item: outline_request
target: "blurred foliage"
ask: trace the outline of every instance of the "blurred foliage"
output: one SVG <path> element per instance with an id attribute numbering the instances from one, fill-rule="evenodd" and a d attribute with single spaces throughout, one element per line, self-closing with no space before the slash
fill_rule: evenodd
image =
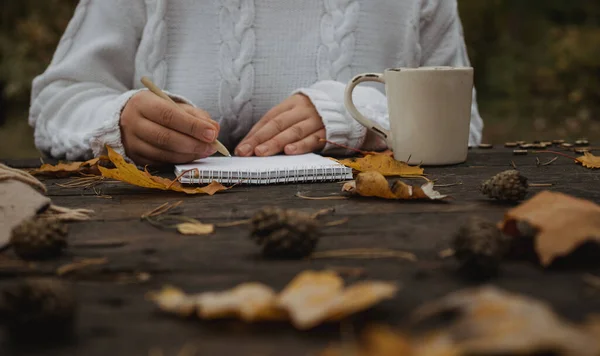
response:
<path id="1" fill-rule="evenodd" d="M 4 95 L 14 105 L 27 105 L 29 100 L 29 93 L 33 77 L 42 72 L 51 60 L 57 44 L 72 15 L 73 9 L 79 1 L 75 0 L 0 0 L 0 16 L 1 20 L 0 37 L 0 80 L 4 85 Z"/>
<path id="2" fill-rule="evenodd" d="M 470 56 L 476 71 L 476 84 L 479 96 L 480 109 L 486 123 L 486 138 L 493 140 L 518 135 L 524 139 L 545 135 L 556 135 L 567 138 L 585 134 L 591 138 L 600 136 L 600 0 L 458 0 Z M 71 16 L 77 0 L 0 0 L 0 88 L 10 104 L 10 108 L 22 117 L 28 106 L 31 82 L 34 76 L 42 72 L 50 61 L 57 43 Z M 544 134 L 534 134 L 537 129 Z"/>

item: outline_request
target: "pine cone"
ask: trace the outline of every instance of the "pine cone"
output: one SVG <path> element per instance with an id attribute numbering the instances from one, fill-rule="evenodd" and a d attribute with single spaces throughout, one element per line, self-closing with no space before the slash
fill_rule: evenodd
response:
<path id="1" fill-rule="evenodd" d="M 469 277 L 476 279 L 485 279 L 496 275 L 499 269 L 500 264 L 510 248 L 510 239 L 501 232 L 494 223 L 479 217 L 471 217 L 453 236 L 452 244 L 455 251 L 455 258 L 460 262 L 460 270 Z"/>
<path id="2" fill-rule="evenodd" d="M 67 245 L 66 239 L 68 231 L 66 225 L 57 219 L 45 219 L 35 218 L 26 221 L 13 229 L 10 243 L 16 254 L 23 259 L 30 260 L 39 260 L 57 257 Z"/>
<path id="3" fill-rule="evenodd" d="M 505 201 L 516 201 L 523 200 L 526 196 L 528 187 L 527 178 L 523 176 L 517 170 L 509 170 L 498 174 L 495 176 L 487 180 L 481 185 L 480 189 L 482 193 L 490 198 Z"/>
<path id="4" fill-rule="evenodd" d="M 2 291 L 2 308 L 9 331 L 15 338 L 28 338 L 33 337 L 43 339 L 47 337 L 52 338 L 63 335 L 67 332 L 71 331 L 76 311 L 76 302 L 71 288 L 63 282 L 55 279 L 28 279 Z"/>
<path id="5" fill-rule="evenodd" d="M 276 208 L 265 208 L 255 214 L 252 220 L 252 225 L 251 238 L 259 245 L 263 247 L 262 251 L 264 256 L 270 258 L 280 258 L 287 259 L 302 258 L 311 254 L 314 250 L 318 242 L 318 223 L 309 215 L 301 212 Z"/>

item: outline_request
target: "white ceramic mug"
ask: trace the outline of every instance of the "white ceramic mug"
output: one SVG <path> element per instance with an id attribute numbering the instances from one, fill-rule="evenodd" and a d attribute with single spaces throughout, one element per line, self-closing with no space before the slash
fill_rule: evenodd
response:
<path id="1" fill-rule="evenodd" d="M 403 161 L 410 160 L 412 164 L 435 165 L 459 164 L 467 160 L 473 85 L 473 67 L 421 67 L 419 68 L 406 68 L 388 69 L 383 73 L 367 73 L 356 76 L 347 85 L 345 95 L 345 105 L 350 114 L 360 123 L 385 139 L 396 160 Z M 373 81 L 385 84 L 385 91 L 387 96 L 390 126 L 389 131 L 366 118 L 358 111 L 352 100 L 353 89 L 359 84 L 367 81 Z"/>

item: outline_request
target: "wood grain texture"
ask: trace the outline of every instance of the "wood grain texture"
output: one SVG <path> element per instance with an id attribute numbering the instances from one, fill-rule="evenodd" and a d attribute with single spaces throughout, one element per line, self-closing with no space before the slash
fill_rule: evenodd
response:
<path id="1" fill-rule="evenodd" d="M 334 266 L 359 267 L 365 270 L 367 278 L 397 281 L 403 287 L 396 297 L 351 320 L 358 327 L 374 321 L 403 325 L 409 312 L 422 303 L 471 285 L 456 275 L 453 259 L 439 260 L 437 253 L 447 248 L 452 234 L 469 215 L 477 214 L 499 222 L 509 205 L 489 201 L 478 192 L 482 180 L 511 167 L 511 160 L 532 183 L 552 183 L 553 187 L 530 189 L 530 195 L 542 189 L 556 190 L 600 203 L 600 172 L 585 169 L 566 159 L 560 159 L 548 166 L 536 167 L 535 155 L 514 157 L 508 149 L 470 150 L 468 163 L 451 167 L 424 168 L 427 175 L 441 185 L 461 183 L 455 186 L 439 189 L 442 193 L 451 195 L 454 199 L 446 203 L 397 202 L 358 198 L 346 200 L 320 201 L 300 199 L 294 195 L 299 192 L 309 196 L 326 196 L 340 193 L 342 184 L 299 184 L 258 187 L 241 186 L 217 195 L 193 197 L 172 193 L 147 190 L 118 183 L 104 183 L 96 187 L 113 199 L 98 198 L 92 190 L 62 188 L 54 184 L 69 180 L 45 180 L 54 204 L 93 209 L 97 212 L 92 221 L 70 225 L 70 238 L 75 244 L 106 239 L 128 241 L 126 245 L 103 248 L 73 247 L 59 260 L 38 264 L 37 269 L 26 271 L 27 275 L 52 275 L 57 267 L 79 259 L 107 257 L 109 261 L 105 266 L 96 266 L 66 277 L 74 282 L 81 307 L 74 338 L 60 345 L 32 347 L 30 354 L 103 356 L 108 355 L 147 355 L 151 348 L 162 348 L 166 356 L 175 355 L 186 343 L 195 342 L 201 346 L 198 355 L 308 355 L 339 339 L 339 325 L 324 326 L 308 332 L 299 332 L 286 324 L 247 325 L 235 321 L 209 322 L 185 321 L 162 315 L 144 298 L 147 292 L 171 283 L 191 292 L 227 289 L 241 282 L 259 281 L 280 289 L 301 270 L 326 268 Z M 182 236 L 172 231 L 158 229 L 139 219 L 142 214 L 166 202 L 181 201 L 183 214 L 208 223 L 229 222 L 248 218 L 260 207 L 272 205 L 312 212 L 331 207 L 336 208 L 333 213 L 322 218 L 326 222 L 349 217 L 348 223 L 323 229 L 323 235 L 317 247 L 318 251 L 354 248 L 388 248 L 412 252 L 419 258 L 417 262 L 390 259 L 368 260 L 329 259 L 293 261 L 266 261 L 260 258 L 257 247 L 249 240 L 246 226 L 219 228 L 211 236 Z M 600 275 L 600 267 L 544 271 L 531 263 L 511 262 L 503 266 L 501 275 L 493 283 L 508 290 L 524 293 L 549 302 L 563 316 L 578 321 L 588 313 L 600 310 L 600 298 L 585 298 L 582 276 L 585 272 Z M 10 345 L 7 337 L 0 333 L 0 355 L 25 355 L 23 346 Z M 23 277 L 25 272 L 0 269 L 0 289 Z M 149 273 L 152 279 L 143 283 L 134 282 L 138 273 Z M 27 167 L 40 161 L 9 161 L 14 166 Z M 555 156 L 549 155 L 539 156 L 542 162 Z M 409 180 L 415 185 L 423 181 Z"/>

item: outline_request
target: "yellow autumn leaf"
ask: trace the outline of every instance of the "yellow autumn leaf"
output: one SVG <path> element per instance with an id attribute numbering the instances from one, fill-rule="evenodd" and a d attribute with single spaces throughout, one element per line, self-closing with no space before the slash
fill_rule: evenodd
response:
<path id="1" fill-rule="evenodd" d="M 100 159 L 99 158 L 95 158 L 84 162 L 76 162 L 60 163 L 56 165 L 44 164 L 39 168 L 30 171 L 31 174 L 36 175 L 47 175 L 57 177 L 66 177 L 74 174 L 87 173 L 94 173 L 93 170 L 98 163 Z"/>
<path id="2" fill-rule="evenodd" d="M 197 223 L 182 223 L 177 225 L 177 229 L 180 234 L 187 235 L 208 235 L 213 233 L 215 229 L 214 224 L 204 224 L 199 222 Z"/>
<path id="3" fill-rule="evenodd" d="M 353 158 L 338 160 L 336 161 L 359 172 L 375 171 L 380 173 L 384 176 L 421 176 L 424 174 L 424 170 L 417 166 L 411 166 L 404 162 L 398 161 L 393 158 L 393 156 L 382 154 L 369 154 L 363 157 Z"/>
<path id="4" fill-rule="evenodd" d="M 592 169 L 600 169 L 600 157 L 596 156 L 589 152 L 585 152 L 583 156 L 577 158 L 577 161 L 581 163 L 584 167 Z"/>
<path id="5" fill-rule="evenodd" d="M 399 180 L 394 182 L 391 187 L 388 181 L 381 173 L 374 171 L 359 173 L 355 180 L 344 184 L 342 191 L 365 197 L 377 197 L 386 199 L 401 200 L 438 200 L 445 199 L 447 196 L 441 194 L 433 189 L 434 185 L 431 181 L 421 186 L 410 186 Z"/>
<path id="6" fill-rule="evenodd" d="M 172 181 L 168 179 L 151 175 L 147 170 L 142 172 L 133 164 L 127 163 L 121 155 L 114 151 L 111 147 L 107 147 L 108 153 L 108 159 L 115 165 L 116 169 L 110 169 L 99 166 L 102 176 L 142 187 L 163 190 L 167 190 L 179 192 L 183 192 L 187 194 L 204 194 L 213 195 L 218 192 L 229 189 L 219 183 L 214 182 L 207 186 L 203 187 L 183 187 L 179 181 Z"/>

